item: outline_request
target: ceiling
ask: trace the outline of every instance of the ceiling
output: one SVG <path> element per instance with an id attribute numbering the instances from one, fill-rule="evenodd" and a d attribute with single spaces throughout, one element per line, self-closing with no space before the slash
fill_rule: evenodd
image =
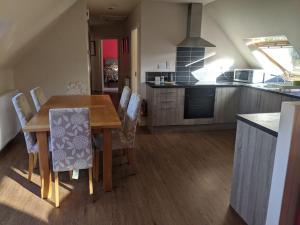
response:
<path id="1" fill-rule="evenodd" d="M 23 1 L 15 0 L 1 0 L 0 6 L 0 68 L 3 67 L 13 59 L 15 55 L 19 55 L 24 47 L 28 45 L 31 40 L 35 37 L 64 12 L 76 2 L 76 0 L 42 0 L 44 1 L 30 0 Z"/>
<path id="2" fill-rule="evenodd" d="M 124 21 L 127 17 L 134 9 L 138 3 L 142 1 L 140 0 L 109 0 L 111 1 L 103 0 L 87 0 L 88 7 L 90 11 L 90 24 L 93 25 L 101 25 L 115 22 L 119 22 Z M 144 0 L 147 1 L 168 2 L 169 3 L 192 3 L 190 2 L 207 4 L 214 1 L 215 0 L 192 0 L 194 1 L 188 0 Z"/>
<path id="3" fill-rule="evenodd" d="M 91 15 L 109 15 L 126 16 L 131 12 L 140 1 L 141 0 L 108 0 L 110 1 L 104 0 L 87 0 L 88 7 L 90 10 Z"/>

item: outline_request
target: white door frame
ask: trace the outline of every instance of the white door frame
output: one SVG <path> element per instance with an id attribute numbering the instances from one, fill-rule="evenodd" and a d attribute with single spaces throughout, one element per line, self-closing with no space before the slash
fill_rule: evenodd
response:
<path id="1" fill-rule="evenodd" d="M 138 34 L 139 30 L 137 26 L 136 28 L 132 29 L 131 32 L 131 87 L 133 92 L 138 92 L 138 83 L 139 78 L 138 76 L 139 68 L 138 64 L 139 62 L 138 58 L 139 54 L 138 55 L 139 45 Z"/>

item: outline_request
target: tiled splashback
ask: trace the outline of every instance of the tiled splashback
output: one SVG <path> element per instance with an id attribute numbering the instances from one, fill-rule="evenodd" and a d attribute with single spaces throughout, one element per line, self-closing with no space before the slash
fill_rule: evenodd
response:
<path id="1" fill-rule="evenodd" d="M 203 68 L 204 64 L 204 60 L 198 62 L 186 67 L 185 65 L 189 64 L 196 61 L 200 59 L 203 59 L 205 55 L 205 48 L 197 48 L 181 47 L 177 47 L 176 62 L 176 81 L 179 82 L 195 82 L 197 81 L 191 73 L 192 72 L 197 70 Z"/>

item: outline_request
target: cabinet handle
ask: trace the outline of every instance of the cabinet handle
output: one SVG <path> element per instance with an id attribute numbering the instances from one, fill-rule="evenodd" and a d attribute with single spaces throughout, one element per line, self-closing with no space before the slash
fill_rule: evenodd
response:
<path id="1" fill-rule="evenodd" d="M 161 109 L 166 110 L 171 110 L 172 108 L 172 110 L 176 108 L 172 107 L 161 107 Z"/>
<path id="2" fill-rule="evenodd" d="M 159 94 L 176 94 L 176 92 L 162 92 Z"/>
<path id="3" fill-rule="evenodd" d="M 177 101 L 171 100 L 163 100 L 159 102 L 163 103 L 175 103 Z"/>

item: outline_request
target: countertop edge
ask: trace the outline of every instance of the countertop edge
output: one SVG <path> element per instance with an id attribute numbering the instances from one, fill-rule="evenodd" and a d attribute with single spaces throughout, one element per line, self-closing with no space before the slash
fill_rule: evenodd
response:
<path id="1" fill-rule="evenodd" d="M 273 136 L 278 137 L 278 132 L 275 131 L 262 125 L 250 120 L 245 118 L 238 114 L 236 117 L 238 121 L 239 120 L 248 124 L 265 132 Z"/>
<path id="2" fill-rule="evenodd" d="M 242 83 L 238 84 L 222 83 L 208 84 L 202 83 L 204 84 L 190 85 L 184 85 L 186 84 L 179 85 L 181 84 L 175 85 L 157 85 L 149 83 L 146 82 L 145 84 L 150 87 L 153 88 L 188 88 L 207 87 L 242 87 L 251 88 L 259 90 L 276 94 L 283 96 L 299 99 L 300 101 L 300 96 L 294 95 L 289 93 L 285 93 L 274 90 L 272 90 L 264 88 L 252 86 Z"/>

